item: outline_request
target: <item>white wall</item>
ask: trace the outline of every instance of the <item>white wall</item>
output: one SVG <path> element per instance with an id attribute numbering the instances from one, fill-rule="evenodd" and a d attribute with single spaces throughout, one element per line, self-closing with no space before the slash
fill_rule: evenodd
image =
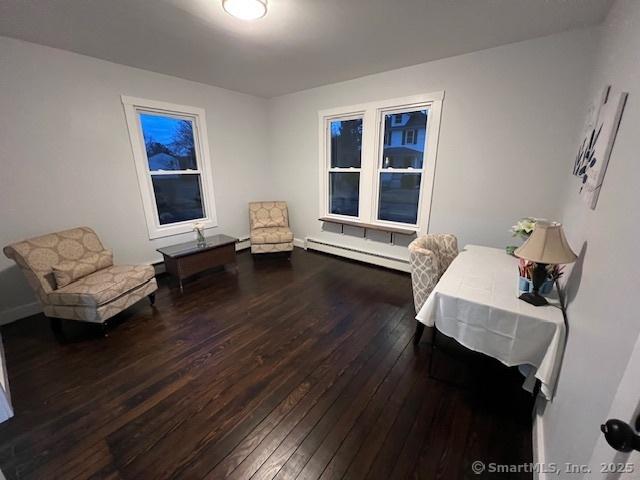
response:
<path id="1" fill-rule="evenodd" d="M 594 30 L 581 30 L 527 41 L 365 77 L 275 98 L 270 101 L 270 152 L 278 199 L 288 200 L 295 237 L 302 239 L 309 236 L 366 250 L 406 258 L 406 247 L 321 231 L 321 224 L 318 220 L 318 110 L 415 94 L 445 90 L 430 226 L 430 232 L 455 232 L 461 244 L 472 243 L 503 247 L 513 242 L 507 229 L 519 218 L 528 215 L 555 218 L 559 215 L 558 200 L 564 187 L 564 174 L 573 157 L 573 139 L 579 129 L 575 122 L 581 113 L 595 39 Z"/>
<path id="2" fill-rule="evenodd" d="M 605 85 L 610 84 L 620 90 L 630 92 L 596 209 L 592 211 L 578 198 L 576 180 L 567 173 L 565 181 L 566 199 L 562 216 L 569 240 L 576 252 L 583 248 L 583 262 L 577 264 L 574 273 L 568 277 L 568 292 L 570 303 L 568 309 L 569 336 L 556 397 L 546 408 L 543 418 L 546 461 L 586 463 L 600 434 L 599 426 L 605 419 L 640 330 L 637 301 L 640 276 L 635 256 L 640 236 L 640 190 L 637 185 L 640 174 L 638 125 L 640 121 L 640 3 L 635 0 L 617 0 L 605 21 L 590 90 L 590 97 L 585 99 L 584 106 Z M 585 119 L 586 107 L 581 120 Z"/>
<path id="3" fill-rule="evenodd" d="M 568 277 L 569 329 L 567 349 L 555 399 L 543 413 L 545 461 L 585 463 L 590 456 L 640 328 L 633 295 L 639 279 L 633 255 L 640 233 L 638 188 L 640 139 L 636 131 L 640 121 L 637 93 L 640 82 L 640 6 L 635 0 L 617 0 L 602 29 L 577 31 L 490 49 L 283 96 L 268 101 L 212 87 L 57 50 L 0 37 L 0 205 L 0 246 L 26 237 L 81 224 L 92 225 L 121 262 L 140 262 L 158 259 L 154 248 L 177 238 L 149 242 L 120 98 L 123 94 L 203 107 L 207 112 L 220 231 L 239 236 L 247 235 L 246 203 L 252 199 L 275 198 L 290 201 L 292 225 L 297 238 L 314 237 L 403 258 L 406 248 L 322 231 L 318 220 L 318 165 L 317 110 L 400 96 L 445 90 L 430 231 L 457 233 L 461 244 L 476 243 L 501 247 L 511 242 L 507 229 L 517 217 L 532 215 L 563 219 L 571 243 L 583 257 Z M 569 174 L 588 98 L 607 83 L 631 93 L 596 211 L 590 211 L 578 198 L 574 179 Z M 10 261 L 0 256 L 0 318 L 17 314 L 34 299 L 22 276 Z"/>
<path id="4" fill-rule="evenodd" d="M 148 236 L 121 99 L 122 94 L 205 108 L 206 109 L 219 227 L 213 230 L 244 237 L 248 234 L 247 201 L 269 197 L 267 149 L 267 100 L 16 40 L 0 37 L 0 246 L 32 236 L 79 225 L 91 225 L 120 262 L 147 262 L 161 259 L 155 250 L 158 246 L 193 236 L 171 237 L 152 242 Z M 11 261 L 0 254 L 0 322 L 32 313 L 34 297 L 18 269 Z"/>

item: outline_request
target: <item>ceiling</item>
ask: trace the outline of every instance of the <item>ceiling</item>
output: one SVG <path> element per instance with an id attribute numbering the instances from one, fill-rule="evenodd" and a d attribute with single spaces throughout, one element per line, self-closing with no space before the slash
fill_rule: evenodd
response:
<path id="1" fill-rule="evenodd" d="M 223 11 L 220 0 L 0 0 L 0 34 L 149 70 L 265 97 L 270 97 L 379 72 L 599 23 L 604 18 L 611 0 L 269 0 L 269 13 L 260 20 L 246 22 L 233 18 Z"/>

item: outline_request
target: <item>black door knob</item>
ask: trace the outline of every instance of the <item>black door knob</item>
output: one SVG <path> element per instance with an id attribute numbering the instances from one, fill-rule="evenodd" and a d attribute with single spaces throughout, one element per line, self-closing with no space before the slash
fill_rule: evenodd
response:
<path id="1" fill-rule="evenodd" d="M 601 430 L 604 434 L 607 442 L 613 449 L 623 452 L 629 452 L 633 450 L 637 450 L 640 451 L 640 435 L 636 434 L 632 427 L 627 423 L 617 419 L 609 419 L 605 424 L 601 425 Z"/>

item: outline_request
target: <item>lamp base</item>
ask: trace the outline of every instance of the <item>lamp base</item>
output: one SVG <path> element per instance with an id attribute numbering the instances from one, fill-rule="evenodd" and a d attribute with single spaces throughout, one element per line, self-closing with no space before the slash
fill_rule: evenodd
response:
<path id="1" fill-rule="evenodd" d="M 543 297 L 537 293 L 528 293 L 524 293 L 518 298 L 532 305 L 537 306 L 541 306 L 548 305 L 548 301 Z"/>

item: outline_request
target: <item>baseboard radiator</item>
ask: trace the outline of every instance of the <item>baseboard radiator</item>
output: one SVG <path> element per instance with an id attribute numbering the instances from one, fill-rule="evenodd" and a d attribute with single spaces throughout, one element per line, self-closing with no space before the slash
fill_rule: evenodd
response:
<path id="1" fill-rule="evenodd" d="M 387 255 L 347 246 L 307 237 L 305 241 L 305 248 L 351 259 L 380 266 L 405 272 L 410 272 L 409 261 L 403 258 Z"/>

